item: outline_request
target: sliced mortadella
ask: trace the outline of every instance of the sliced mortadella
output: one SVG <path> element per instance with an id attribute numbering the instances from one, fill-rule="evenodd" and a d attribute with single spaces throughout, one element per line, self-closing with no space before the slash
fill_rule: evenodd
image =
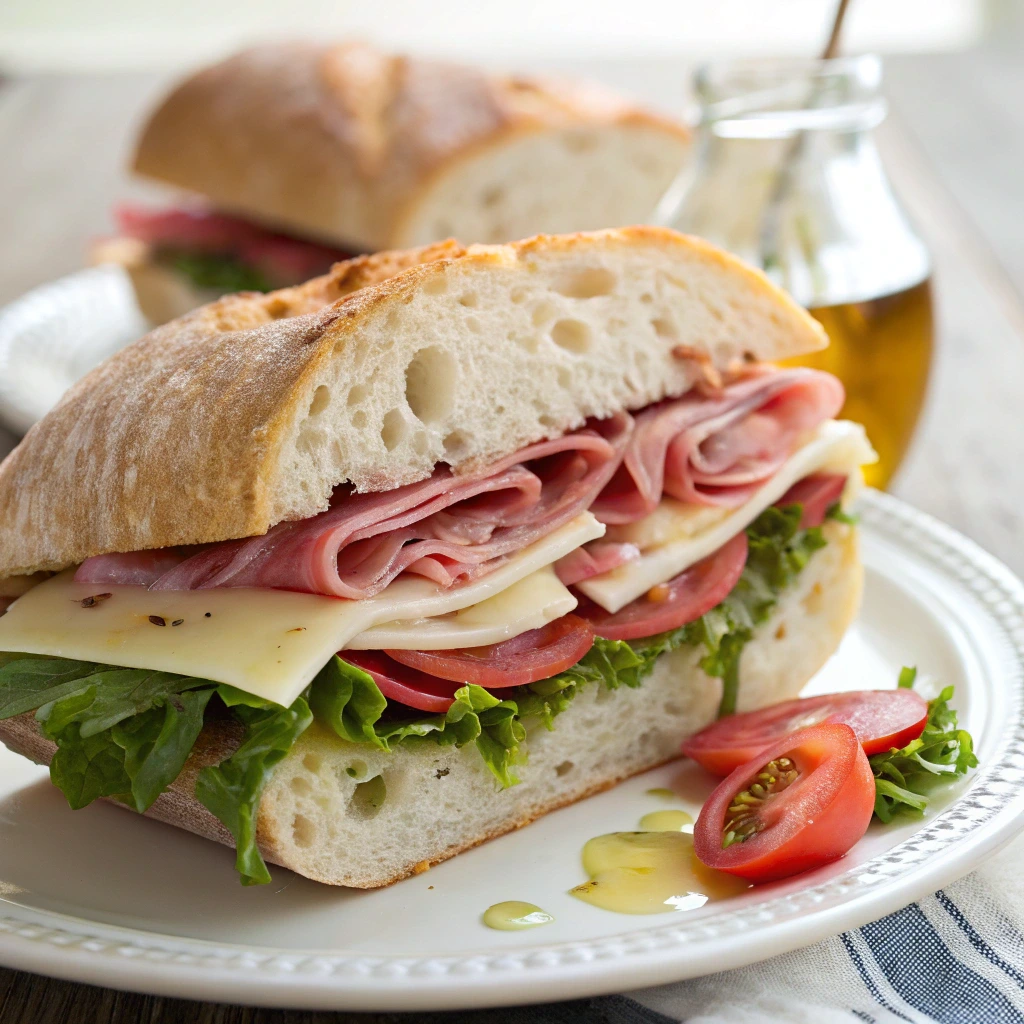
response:
<path id="1" fill-rule="evenodd" d="M 150 586 L 185 560 L 186 555 L 174 548 L 166 548 L 124 553 L 114 553 L 95 556 L 86 560 L 75 573 L 75 581 L 100 584 Z"/>
<path id="2" fill-rule="evenodd" d="M 555 569 L 559 579 L 564 585 L 569 586 L 600 574 L 608 572 L 640 557 L 640 550 L 637 545 L 630 543 L 605 542 L 599 540 L 577 548 L 556 562 Z"/>
<path id="3" fill-rule="evenodd" d="M 841 382 L 830 374 L 803 368 L 783 370 L 764 368 L 752 371 L 712 395 L 695 392 L 653 406 L 639 413 L 621 465 L 590 509 L 597 518 L 609 525 L 631 523 L 653 512 L 665 493 L 685 503 L 735 508 L 742 504 L 785 463 L 805 435 L 838 413 L 845 397 Z"/>

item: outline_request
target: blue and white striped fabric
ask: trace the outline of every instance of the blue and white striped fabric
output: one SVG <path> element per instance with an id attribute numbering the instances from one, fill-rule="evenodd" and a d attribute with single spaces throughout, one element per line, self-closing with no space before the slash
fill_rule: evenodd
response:
<path id="1" fill-rule="evenodd" d="M 786 954 L 751 967 L 630 994 L 616 1006 L 602 1007 L 600 1000 L 593 1000 L 594 1018 L 616 1024 L 686 1020 L 690 1024 L 832 1024 L 860 1022 L 883 1024 L 1024 1024 L 1024 839 L 1017 840 L 976 872 L 925 899 L 897 911 L 881 920 L 803 950 Z"/>

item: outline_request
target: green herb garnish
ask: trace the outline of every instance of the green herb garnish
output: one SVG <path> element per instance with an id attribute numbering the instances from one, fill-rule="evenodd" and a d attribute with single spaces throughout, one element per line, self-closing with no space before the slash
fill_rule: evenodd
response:
<path id="1" fill-rule="evenodd" d="M 953 686 L 947 686 L 928 704 L 928 717 L 922 735 L 901 748 L 873 755 L 868 759 L 875 777 L 876 797 L 874 814 L 883 822 L 889 823 L 897 812 L 921 814 L 927 806 L 930 792 L 937 786 L 963 775 L 978 764 L 971 735 L 958 726 L 957 713 L 948 704 L 954 693 Z M 901 671 L 898 685 L 902 688 L 911 688 L 916 678 L 916 669 L 906 667 Z"/>

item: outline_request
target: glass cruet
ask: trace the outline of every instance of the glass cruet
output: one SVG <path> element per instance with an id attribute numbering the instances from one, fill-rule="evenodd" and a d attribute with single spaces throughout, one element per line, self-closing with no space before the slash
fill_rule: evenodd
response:
<path id="1" fill-rule="evenodd" d="M 662 201 L 655 219 L 685 232 L 700 235 L 751 262 L 788 291 L 822 323 L 830 337 L 829 349 L 794 361 L 828 370 L 842 379 L 848 393 L 843 415 L 864 423 L 881 460 L 865 472 L 869 483 L 885 487 L 906 453 L 923 404 L 931 360 L 933 332 L 929 253 L 894 196 L 871 132 L 887 115 L 881 91 L 881 61 L 874 55 L 828 60 L 746 60 L 706 66 L 697 73 L 694 87 L 701 109 L 695 154 Z"/>

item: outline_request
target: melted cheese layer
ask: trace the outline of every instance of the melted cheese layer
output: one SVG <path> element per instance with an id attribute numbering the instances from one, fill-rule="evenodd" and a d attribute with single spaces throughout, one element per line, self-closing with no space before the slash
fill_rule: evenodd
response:
<path id="1" fill-rule="evenodd" d="M 549 566 L 531 574 L 495 596 L 457 612 L 426 618 L 385 623 L 361 632 L 348 643 L 348 649 L 360 650 L 400 649 L 411 650 L 450 650 L 498 643 L 542 626 L 574 610 L 579 602 L 559 580 L 553 568 Z"/>

